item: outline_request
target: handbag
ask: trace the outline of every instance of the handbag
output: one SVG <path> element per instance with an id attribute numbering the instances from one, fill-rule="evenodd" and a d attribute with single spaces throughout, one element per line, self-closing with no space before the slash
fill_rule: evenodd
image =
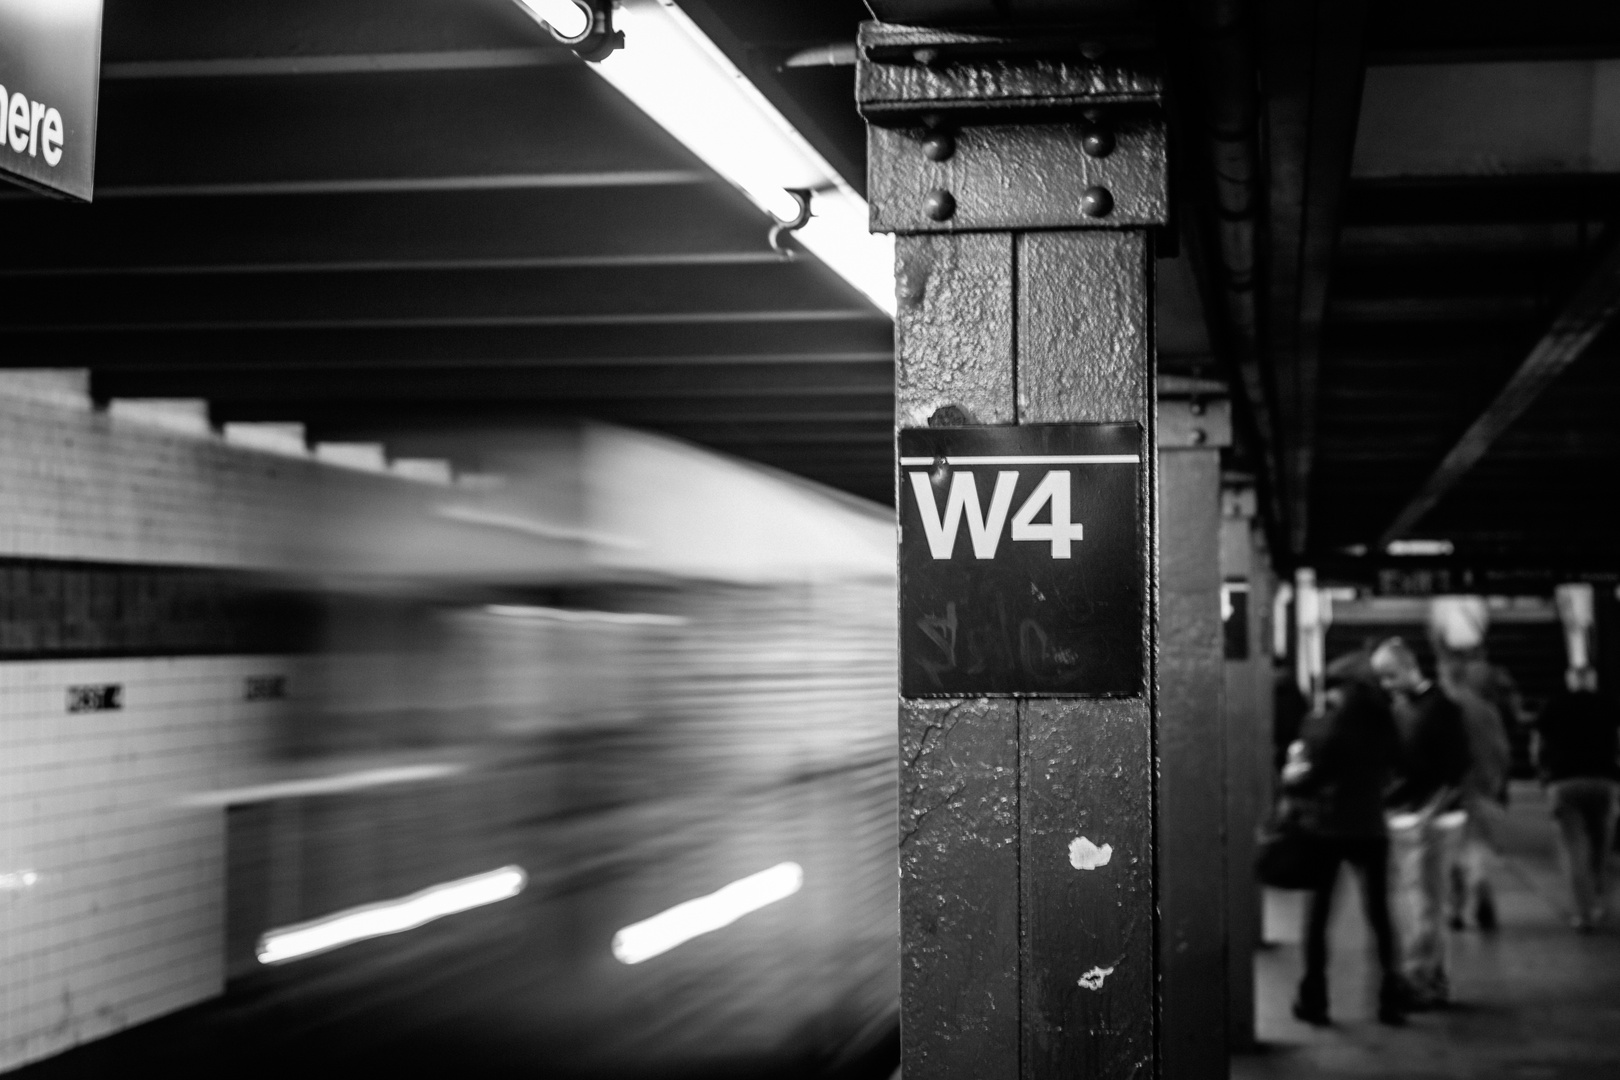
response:
<path id="1" fill-rule="evenodd" d="M 1326 871 L 1327 853 L 1320 839 L 1308 826 L 1309 807 L 1300 799 L 1286 794 L 1278 799 L 1270 815 L 1256 833 L 1256 876 L 1262 885 L 1283 890 L 1307 890 L 1316 888 Z"/>

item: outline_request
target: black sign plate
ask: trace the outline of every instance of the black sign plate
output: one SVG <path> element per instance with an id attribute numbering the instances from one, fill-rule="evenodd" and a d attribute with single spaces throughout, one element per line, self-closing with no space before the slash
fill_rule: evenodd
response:
<path id="1" fill-rule="evenodd" d="M 1143 563 L 1140 521 L 1142 430 L 1137 424 L 1055 424 L 901 430 L 899 437 L 901 691 L 906 697 L 1017 695 L 1115 697 L 1139 695 L 1143 685 Z"/>

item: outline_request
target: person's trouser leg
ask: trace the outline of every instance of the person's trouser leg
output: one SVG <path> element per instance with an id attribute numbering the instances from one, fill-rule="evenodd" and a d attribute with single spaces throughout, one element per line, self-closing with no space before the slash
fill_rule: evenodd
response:
<path id="1" fill-rule="evenodd" d="M 1350 855 L 1361 888 L 1363 907 L 1373 937 L 1381 978 L 1379 997 L 1379 1017 L 1385 1023 L 1400 1023 L 1408 1003 L 1407 986 L 1397 967 L 1397 944 L 1389 906 L 1389 843 L 1386 837 L 1369 837 L 1356 839 Z"/>
<path id="2" fill-rule="evenodd" d="M 1617 816 L 1620 812 L 1620 802 L 1617 798 L 1617 786 L 1613 781 L 1599 780 L 1592 785 L 1589 813 L 1592 817 L 1588 835 L 1592 838 L 1591 855 L 1594 900 L 1588 914 L 1596 921 L 1605 916 L 1610 880 L 1609 870 L 1613 854 Z"/>
<path id="3" fill-rule="evenodd" d="M 1450 852 L 1461 824 L 1460 819 L 1454 827 L 1441 826 L 1433 814 L 1420 814 L 1415 823 L 1405 822 L 1403 814 L 1391 831 L 1397 848 L 1396 868 L 1403 919 L 1402 970 L 1419 1004 L 1444 1002 L 1450 994 L 1445 972 L 1445 940 L 1442 922 L 1447 869 Z"/>
<path id="4" fill-rule="evenodd" d="M 1388 876 L 1389 844 L 1384 837 L 1358 839 L 1352 860 L 1361 887 L 1363 906 L 1373 938 L 1381 974 L 1388 975 L 1396 970 L 1396 941 L 1389 905 L 1389 880 Z"/>
<path id="5" fill-rule="evenodd" d="M 1324 860 L 1323 876 L 1308 896 L 1303 947 L 1304 951 L 1305 971 L 1299 987 L 1297 1008 L 1301 1013 L 1326 1013 L 1327 1005 L 1328 932 L 1338 875 L 1339 860 L 1336 856 Z"/>
<path id="6" fill-rule="evenodd" d="M 1559 845 L 1569 886 L 1573 910 L 1571 919 L 1579 926 L 1586 925 L 1596 901 L 1596 883 L 1592 872 L 1593 862 L 1592 846 L 1597 838 L 1589 834 L 1589 817 L 1584 807 L 1584 786 L 1580 780 L 1553 781 L 1550 787 L 1552 810 L 1559 827 Z"/>
<path id="7" fill-rule="evenodd" d="M 1460 845 L 1459 865 L 1463 882 L 1464 908 L 1452 914 L 1465 916 L 1470 910 L 1481 929 L 1489 929 L 1495 926 L 1495 907 L 1493 881 L 1499 860 L 1495 845 L 1496 836 L 1504 811 L 1500 804 L 1482 795 L 1471 800 L 1468 809 L 1468 818 Z"/>

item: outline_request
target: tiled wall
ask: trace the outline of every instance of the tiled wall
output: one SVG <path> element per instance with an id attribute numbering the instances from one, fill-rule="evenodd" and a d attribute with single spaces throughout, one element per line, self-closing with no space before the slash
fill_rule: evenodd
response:
<path id="1" fill-rule="evenodd" d="M 246 678 L 286 672 L 289 663 L 271 656 L 16 662 L 0 664 L 0 1070 L 217 995 L 224 978 L 224 810 L 182 806 L 185 796 L 215 788 L 234 766 L 253 756 L 282 700 L 246 701 Z M 118 686 L 118 708 L 70 712 L 71 687 Z"/>

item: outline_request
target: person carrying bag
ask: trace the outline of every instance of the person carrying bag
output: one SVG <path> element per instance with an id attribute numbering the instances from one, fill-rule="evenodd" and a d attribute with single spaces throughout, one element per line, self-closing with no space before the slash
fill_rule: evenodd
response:
<path id="1" fill-rule="evenodd" d="M 1396 968 L 1396 945 L 1388 904 L 1388 841 L 1382 802 L 1398 756 L 1398 739 L 1387 701 L 1379 689 L 1357 678 L 1329 686 L 1326 707 L 1305 720 L 1299 747 L 1283 770 L 1283 793 L 1260 846 L 1257 868 L 1261 882 L 1280 888 L 1309 889 L 1303 944 L 1305 969 L 1293 1007 L 1295 1017 L 1313 1025 L 1329 1024 L 1327 983 L 1328 931 L 1340 863 L 1349 863 L 1356 871 L 1382 974 L 1378 1015 L 1380 1023 L 1404 1024 L 1407 1001 L 1405 982 Z"/>

